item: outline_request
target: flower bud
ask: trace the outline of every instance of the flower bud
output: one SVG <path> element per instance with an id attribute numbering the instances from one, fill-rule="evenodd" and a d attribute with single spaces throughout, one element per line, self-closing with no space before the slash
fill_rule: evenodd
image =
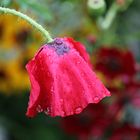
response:
<path id="1" fill-rule="evenodd" d="M 103 14 L 105 12 L 106 8 L 106 4 L 104 0 L 88 0 L 87 5 L 89 13 L 93 16 L 99 16 Z"/>

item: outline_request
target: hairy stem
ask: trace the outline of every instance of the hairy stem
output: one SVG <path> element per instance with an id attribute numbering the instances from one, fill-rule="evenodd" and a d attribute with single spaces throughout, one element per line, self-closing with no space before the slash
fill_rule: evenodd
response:
<path id="1" fill-rule="evenodd" d="M 24 14 L 13 9 L 6 8 L 2 7 L 0 7 L 0 13 L 8 14 L 6 13 L 11 14 L 17 16 L 25 20 L 29 23 L 44 35 L 45 39 L 49 41 L 47 42 L 52 42 L 53 40 L 50 35 L 48 31 L 46 30 L 39 24 L 31 18 Z"/>
<path id="2" fill-rule="evenodd" d="M 114 2 L 108 11 L 104 18 L 100 18 L 98 21 L 99 24 L 101 28 L 105 30 L 109 28 L 114 20 L 116 16 L 119 9 L 119 6 L 115 3 Z"/>

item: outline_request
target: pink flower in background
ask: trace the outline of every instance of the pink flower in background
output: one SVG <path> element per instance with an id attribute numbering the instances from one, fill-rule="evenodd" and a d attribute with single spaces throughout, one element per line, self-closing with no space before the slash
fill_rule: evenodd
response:
<path id="1" fill-rule="evenodd" d="M 97 77 L 95 73 L 92 71 L 91 66 L 89 59 L 89 56 L 86 51 L 84 47 L 81 43 L 75 41 L 71 38 L 56 38 L 54 41 L 45 45 L 39 50 L 35 56 L 26 66 L 28 72 L 30 77 L 31 85 L 31 91 L 29 103 L 27 112 L 27 116 L 33 117 L 39 112 L 44 112 L 49 115 L 54 117 L 55 116 L 62 116 L 62 117 L 80 113 L 89 103 L 97 103 L 103 98 L 110 95 L 109 91 L 108 91 Z"/>

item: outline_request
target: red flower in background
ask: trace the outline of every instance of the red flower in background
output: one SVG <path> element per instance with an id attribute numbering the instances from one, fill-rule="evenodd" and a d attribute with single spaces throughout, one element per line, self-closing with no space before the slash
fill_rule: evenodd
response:
<path id="1" fill-rule="evenodd" d="M 98 118 L 99 116 L 100 118 L 105 111 L 105 106 L 104 106 L 101 104 L 90 104 L 81 114 L 72 116 L 69 116 L 62 119 L 62 125 L 65 130 L 69 133 L 74 134 L 83 135 L 88 136 L 95 122 Z"/>
<path id="2" fill-rule="evenodd" d="M 113 78 L 120 77 L 118 76 L 123 76 L 132 77 L 135 73 L 136 69 L 135 71 L 135 61 L 133 56 L 131 52 L 127 50 L 128 51 L 123 51 L 119 49 L 115 48 L 101 48 L 97 53 L 97 55 L 95 65 L 95 69 L 100 71 L 107 77 L 112 79 Z"/>
<path id="3" fill-rule="evenodd" d="M 113 132 L 113 133 L 111 137 L 111 138 L 108 139 L 110 140 L 138 140 L 138 136 L 140 133 L 138 129 L 132 126 L 126 125 L 122 126 L 124 127 L 118 128 Z"/>
<path id="4" fill-rule="evenodd" d="M 53 42 L 45 45 L 39 50 L 35 56 L 26 66 L 28 72 L 30 77 L 31 85 L 31 91 L 28 109 L 27 112 L 27 116 L 31 117 L 35 116 L 39 112 L 44 112 L 52 116 L 66 116 L 75 114 L 79 114 L 89 103 L 97 103 L 106 96 L 110 96 L 109 92 L 100 81 L 92 70 L 90 64 L 89 57 L 84 47 L 81 43 L 77 42 L 70 38 L 56 38 Z"/>
<path id="5" fill-rule="evenodd" d="M 88 106 L 81 114 L 67 117 L 63 118 L 62 119 L 62 126 L 65 131 L 70 134 L 72 134 L 78 136 L 78 139 L 83 140 L 87 140 L 92 137 L 93 138 L 95 138 L 102 139 L 102 138 L 109 128 L 112 127 L 113 123 L 117 123 L 118 115 L 120 110 L 122 106 L 121 104 L 117 103 L 110 105 L 104 104 L 101 102 L 97 104 L 92 104 L 88 105 Z"/>
<path id="6" fill-rule="evenodd" d="M 131 81 L 130 83 L 126 84 L 125 84 L 124 88 L 121 93 L 122 95 L 120 99 L 120 100 L 123 99 L 128 101 L 126 102 L 129 102 L 135 106 L 136 107 L 140 108 L 140 82 L 138 81 Z"/>

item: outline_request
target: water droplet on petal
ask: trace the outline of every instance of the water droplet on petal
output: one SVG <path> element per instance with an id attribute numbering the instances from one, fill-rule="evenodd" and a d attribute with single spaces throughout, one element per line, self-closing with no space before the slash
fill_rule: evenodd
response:
<path id="1" fill-rule="evenodd" d="M 82 94 L 86 94 L 85 90 L 81 91 L 84 93 Z"/>
<path id="2" fill-rule="evenodd" d="M 47 115 L 51 114 L 50 113 L 50 108 L 48 106 L 46 110 L 44 110 L 44 113 Z"/>
<path id="3" fill-rule="evenodd" d="M 77 60 L 77 64 L 80 64 L 82 62 L 78 61 Z"/>
<path id="4" fill-rule="evenodd" d="M 60 103 L 63 103 L 63 99 L 60 99 Z"/>
<path id="5" fill-rule="evenodd" d="M 89 88 L 93 87 L 89 84 L 88 83 L 88 88 Z"/>
<path id="6" fill-rule="evenodd" d="M 65 114 L 65 112 L 63 111 L 61 111 L 61 115 L 64 116 Z"/>
<path id="7" fill-rule="evenodd" d="M 94 97 L 94 101 L 97 102 L 99 102 L 100 98 L 99 100 L 99 97 L 95 96 L 97 97 Z"/>
<path id="8" fill-rule="evenodd" d="M 39 104 L 36 109 L 38 113 L 41 113 L 43 110 Z"/>
<path id="9" fill-rule="evenodd" d="M 78 114 L 83 110 L 81 109 L 83 108 L 79 107 L 77 109 L 76 107 L 75 113 Z"/>
<path id="10" fill-rule="evenodd" d="M 47 76 L 50 77 L 51 73 L 50 75 L 50 72 L 47 72 Z"/>
<path id="11" fill-rule="evenodd" d="M 51 90 L 51 94 L 55 93 L 54 92 L 54 87 L 52 87 Z"/>

